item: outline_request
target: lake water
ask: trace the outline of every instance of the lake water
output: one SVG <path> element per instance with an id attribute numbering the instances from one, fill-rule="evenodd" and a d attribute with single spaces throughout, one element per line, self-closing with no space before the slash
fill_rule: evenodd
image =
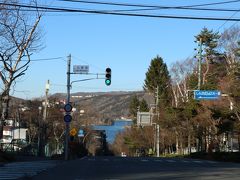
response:
<path id="1" fill-rule="evenodd" d="M 129 126 L 132 125 L 132 121 L 131 120 L 125 121 L 127 120 L 115 120 L 113 124 L 109 126 L 110 125 L 97 125 L 93 126 L 93 129 L 98 130 L 105 130 L 106 132 L 107 138 L 107 142 L 109 143 L 113 143 L 114 140 L 118 132 L 120 132 L 124 130 L 125 126 Z"/>

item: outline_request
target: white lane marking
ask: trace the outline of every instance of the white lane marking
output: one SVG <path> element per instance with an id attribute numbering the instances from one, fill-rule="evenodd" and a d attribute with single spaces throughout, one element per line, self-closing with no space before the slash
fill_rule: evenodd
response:
<path id="1" fill-rule="evenodd" d="M 15 179 L 19 178 L 30 177 L 36 175 L 37 175 L 37 173 L 48 169 L 49 168 L 56 166 L 56 165 L 58 161 L 34 161 L 30 162 L 18 162 L 5 164 L 5 165 L 0 167 L 0 180 L 5 179 Z"/>
<path id="2" fill-rule="evenodd" d="M 144 162 L 148 162 L 150 160 L 143 159 L 140 161 Z"/>

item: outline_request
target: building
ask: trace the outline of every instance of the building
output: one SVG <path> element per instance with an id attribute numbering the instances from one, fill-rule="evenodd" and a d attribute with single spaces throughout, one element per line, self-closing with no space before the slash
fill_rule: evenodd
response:
<path id="1" fill-rule="evenodd" d="M 12 143 L 16 144 L 17 145 L 19 141 L 24 142 L 26 142 L 27 134 L 27 128 L 22 128 L 18 125 L 20 124 L 14 120 L 8 119 L 10 120 L 6 120 L 6 124 L 3 129 L 3 139 L 1 139 L 1 145 L 5 148 L 6 148 Z M 15 147 L 14 149 L 16 149 Z"/>

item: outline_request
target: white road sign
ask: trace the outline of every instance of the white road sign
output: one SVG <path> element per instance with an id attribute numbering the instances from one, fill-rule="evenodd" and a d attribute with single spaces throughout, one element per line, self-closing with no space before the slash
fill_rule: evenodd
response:
<path id="1" fill-rule="evenodd" d="M 73 71 L 74 73 L 85 74 L 89 73 L 89 66 L 87 65 L 74 65 L 73 67 Z"/>

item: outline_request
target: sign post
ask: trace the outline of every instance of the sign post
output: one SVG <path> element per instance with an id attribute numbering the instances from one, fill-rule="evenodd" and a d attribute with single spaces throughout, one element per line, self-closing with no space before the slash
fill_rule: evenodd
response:
<path id="1" fill-rule="evenodd" d="M 144 125 L 147 126 L 152 125 L 152 120 L 151 115 L 153 115 L 149 112 L 137 112 L 137 125 L 144 126 Z"/>
<path id="2" fill-rule="evenodd" d="M 220 95 L 221 97 L 221 92 L 217 90 L 195 90 L 194 93 L 194 99 L 199 100 L 214 100 L 219 99 Z"/>

